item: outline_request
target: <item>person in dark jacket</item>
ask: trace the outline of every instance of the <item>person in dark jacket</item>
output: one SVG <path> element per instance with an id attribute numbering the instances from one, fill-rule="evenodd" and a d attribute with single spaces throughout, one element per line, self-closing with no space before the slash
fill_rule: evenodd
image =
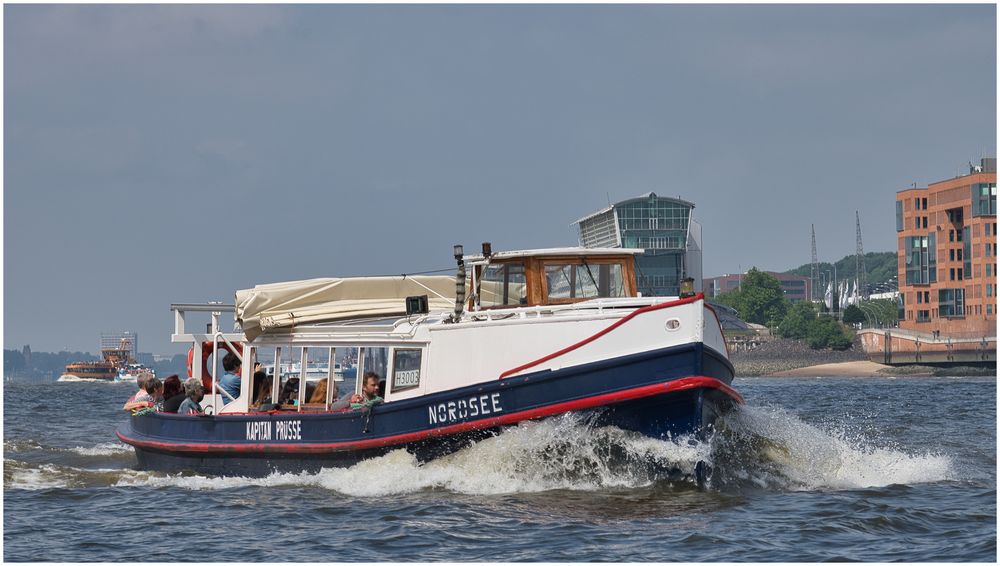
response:
<path id="1" fill-rule="evenodd" d="M 163 405 L 162 412 L 176 413 L 186 397 L 179 376 L 174 374 L 164 379 L 163 392 Z"/>

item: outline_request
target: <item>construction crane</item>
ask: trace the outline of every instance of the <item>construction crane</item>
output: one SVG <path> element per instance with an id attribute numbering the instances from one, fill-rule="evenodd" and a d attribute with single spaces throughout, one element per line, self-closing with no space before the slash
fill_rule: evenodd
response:
<path id="1" fill-rule="evenodd" d="M 866 279 L 866 271 L 859 212 L 856 211 L 856 284 L 858 288 L 855 292 L 863 299 L 868 299 L 868 293 Z"/>
<path id="2" fill-rule="evenodd" d="M 811 268 L 810 281 L 812 293 L 810 298 L 815 301 L 817 293 L 816 282 L 818 275 L 819 269 L 814 225 L 811 224 L 812 237 L 811 238 Z"/>

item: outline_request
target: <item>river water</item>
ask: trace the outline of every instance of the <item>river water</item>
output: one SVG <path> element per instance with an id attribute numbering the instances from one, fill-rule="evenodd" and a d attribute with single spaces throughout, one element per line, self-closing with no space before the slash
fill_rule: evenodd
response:
<path id="1" fill-rule="evenodd" d="M 134 387 L 124 384 L 74 383 L 4 383 L 4 560 L 9 561 L 593 561 L 996 561 L 996 379 L 952 378 L 737 379 L 735 384 L 748 403 L 725 421 L 711 445 L 637 437 L 614 429 L 591 429 L 580 419 L 567 416 L 522 425 L 450 456 L 421 466 L 402 450 L 347 468 L 250 480 L 136 472 L 133 452 L 116 440 L 113 431 L 125 418 L 119 408 Z M 687 469 L 706 457 L 715 466 L 709 489 L 699 490 L 691 481 L 659 479 L 650 471 L 665 463 Z"/>

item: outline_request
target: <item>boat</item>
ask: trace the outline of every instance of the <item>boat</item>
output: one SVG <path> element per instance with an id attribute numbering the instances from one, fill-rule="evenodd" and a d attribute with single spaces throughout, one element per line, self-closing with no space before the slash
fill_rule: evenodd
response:
<path id="1" fill-rule="evenodd" d="M 138 378 L 143 377 L 156 377 L 155 370 L 143 364 L 133 362 L 124 365 L 118 368 L 114 381 L 121 382 L 136 383 Z"/>
<path id="2" fill-rule="evenodd" d="M 112 382 L 134 382 L 141 375 L 155 376 L 155 371 L 147 366 L 136 363 L 132 355 L 133 333 L 125 333 L 117 335 L 102 335 L 101 360 L 86 362 L 75 362 L 68 364 L 58 381 L 89 381 Z"/>
<path id="3" fill-rule="evenodd" d="M 204 415 L 181 415 L 149 412 L 129 417 L 115 432 L 121 441 L 134 447 L 139 469 L 219 475 L 255 476 L 347 466 L 401 448 L 425 461 L 440 457 L 523 422 L 574 412 L 585 413 L 591 426 L 613 426 L 657 439 L 711 438 L 716 419 L 744 401 L 732 385 L 734 373 L 717 315 L 687 279 L 679 297 L 642 297 L 636 288 L 635 258 L 639 249 L 565 248 L 496 252 L 484 243 L 482 255 L 465 256 L 461 246 L 456 246 L 457 276 L 412 275 L 392 277 L 327 278 L 263 285 L 236 292 L 235 304 L 175 304 L 173 341 L 191 343 L 191 376 L 205 384 Z M 278 368 L 287 360 L 298 362 L 300 371 L 320 355 L 331 364 L 343 349 L 356 353 L 357 376 L 372 372 L 380 378 L 381 401 L 333 411 L 334 387 L 320 403 L 306 398 L 306 388 L 299 388 L 290 403 L 274 405 L 262 398 L 278 399 L 287 378 L 250 386 L 254 362 L 265 359 Z M 203 354 L 219 355 L 221 349 L 236 353 L 243 359 L 240 394 L 233 400 L 220 391 Z M 205 333 L 187 332 L 186 316 L 211 311 L 212 321 Z M 232 312 L 240 331 L 221 332 L 220 316 Z M 361 378 L 340 396 L 362 391 Z"/>
<path id="4" fill-rule="evenodd" d="M 114 364 L 106 360 L 101 361 L 83 362 L 72 362 L 66 366 L 63 374 L 59 377 L 58 381 L 79 381 L 84 380 L 113 382 L 118 374 L 118 370 Z"/>

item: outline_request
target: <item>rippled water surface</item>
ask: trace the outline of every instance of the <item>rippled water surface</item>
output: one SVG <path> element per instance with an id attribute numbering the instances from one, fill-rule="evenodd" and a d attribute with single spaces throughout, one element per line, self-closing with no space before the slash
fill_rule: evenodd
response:
<path id="1" fill-rule="evenodd" d="M 996 386 L 994 378 L 751 379 L 735 381 L 748 403 L 724 421 L 710 446 L 685 439 L 653 440 L 614 429 L 591 429 L 583 419 L 568 416 L 525 424 L 440 460 L 420 466 L 403 450 L 344 469 L 250 480 L 136 471 L 134 453 L 115 439 L 113 429 L 126 418 L 119 408 L 132 391 L 129 385 L 89 383 L 7 383 L 4 387 L 4 560 L 9 561 L 632 561 L 996 561 Z M 656 471 L 665 467 L 690 470 L 702 458 L 714 464 L 710 488 L 700 491 L 690 480 L 662 479 Z"/>

